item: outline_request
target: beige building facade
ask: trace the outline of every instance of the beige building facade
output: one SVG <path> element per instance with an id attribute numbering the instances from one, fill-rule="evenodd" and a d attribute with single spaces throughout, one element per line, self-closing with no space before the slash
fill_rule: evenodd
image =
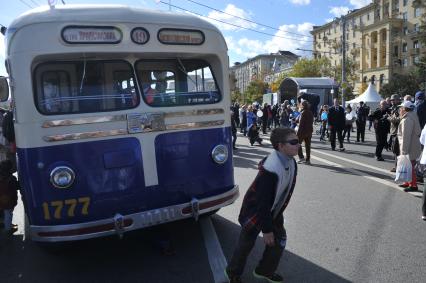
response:
<path id="1" fill-rule="evenodd" d="M 260 80 L 268 83 L 272 82 L 276 75 L 286 70 L 291 69 L 298 59 L 299 56 L 289 51 L 280 51 L 277 53 L 258 55 L 241 63 L 235 63 L 235 65 L 230 68 L 230 75 L 233 82 L 232 84 L 231 90 L 237 90 L 241 93 L 244 93 L 252 80 Z"/>
<path id="2" fill-rule="evenodd" d="M 421 45 L 420 36 L 426 36 L 420 32 L 422 18 L 426 10 L 426 0 L 375 0 L 369 5 L 353 11 L 345 15 L 346 25 L 344 36 L 341 24 L 342 19 L 333 21 L 322 26 L 317 26 L 310 32 L 313 36 L 313 52 L 315 57 L 325 57 L 329 58 L 333 66 L 339 66 L 342 60 L 342 46 L 343 36 L 346 37 L 346 57 L 352 60 L 355 64 L 357 79 L 354 86 L 354 93 L 362 91 L 369 82 L 373 82 L 377 91 L 385 84 L 391 80 L 394 74 L 403 74 L 412 69 L 422 56 L 426 56 L 426 46 Z"/>

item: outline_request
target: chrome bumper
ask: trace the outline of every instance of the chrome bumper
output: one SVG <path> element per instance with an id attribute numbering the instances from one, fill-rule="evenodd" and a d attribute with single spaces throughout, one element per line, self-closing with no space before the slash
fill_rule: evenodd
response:
<path id="1" fill-rule="evenodd" d="M 77 224 L 49 226 L 30 226 L 30 231 L 31 239 L 35 241 L 46 242 L 57 242 L 81 240 L 117 234 L 120 236 L 126 232 L 165 223 L 192 217 L 198 220 L 198 216 L 218 209 L 231 204 L 239 197 L 239 189 L 237 184 L 233 189 L 220 195 L 202 199 L 194 199 L 190 202 L 152 210 L 126 215 L 117 214 L 112 218 Z"/>

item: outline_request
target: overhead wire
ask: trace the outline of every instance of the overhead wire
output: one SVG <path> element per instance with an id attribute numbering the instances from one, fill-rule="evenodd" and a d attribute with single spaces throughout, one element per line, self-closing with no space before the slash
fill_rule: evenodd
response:
<path id="1" fill-rule="evenodd" d="M 26 2 L 22 0 L 19 0 L 21 3 L 32 9 L 35 8 L 33 7 Z"/>
<path id="2" fill-rule="evenodd" d="M 203 4 L 193 0 L 185 0 L 187 1 L 212 10 L 231 16 L 245 21 L 248 22 L 261 26 L 271 29 L 279 31 L 286 33 L 291 34 L 302 36 L 306 36 L 313 37 L 310 35 L 306 35 L 298 33 L 288 31 L 284 31 L 281 29 L 264 24 L 248 19 L 235 15 L 229 13 L 213 7 Z"/>
<path id="3" fill-rule="evenodd" d="M 162 3 L 162 4 L 170 6 L 183 11 L 191 13 L 198 16 L 206 18 L 223 23 L 229 25 L 239 28 L 251 31 L 257 33 L 274 37 L 282 38 L 291 40 L 296 41 L 309 42 L 313 42 L 312 40 L 308 40 L 297 38 L 287 37 L 268 33 L 256 30 L 251 28 L 245 27 L 235 24 L 224 21 L 207 16 L 201 14 L 172 4 L 162 1 L 158 1 L 158 3 Z"/>

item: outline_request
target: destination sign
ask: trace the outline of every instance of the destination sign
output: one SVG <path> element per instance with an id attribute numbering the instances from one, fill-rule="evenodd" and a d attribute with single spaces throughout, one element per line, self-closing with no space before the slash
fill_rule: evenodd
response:
<path id="1" fill-rule="evenodd" d="M 113 44 L 121 42 L 122 38 L 122 33 L 118 28 L 114 27 L 94 27 L 74 26 L 65 27 L 62 31 L 62 37 L 65 42 L 72 44 L 86 44 L 90 43 L 107 44 Z"/>
<path id="2" fill-rule="evenodd" d="M 203 44 L 205 39 L 204 35 L 201 31 L 195 30 L 172 29 L 161 29 L 158 34 L 158 39 L 161 43 L 166 44 L 189 45 L 199 45 Z"/>

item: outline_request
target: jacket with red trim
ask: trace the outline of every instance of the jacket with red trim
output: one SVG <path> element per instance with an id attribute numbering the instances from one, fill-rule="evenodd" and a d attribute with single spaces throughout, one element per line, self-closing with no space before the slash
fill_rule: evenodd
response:
<path id="1" fill-rule="evenodd" d="M 267 157 L 265 157 L 259 164 L 259 171 L 255 179 L 245 194 L 238 220 L 242 227 L 245 229 L 253 231 L 267 233 L 272 232 L 274 219 L 273 218 L 272 209 L 274 202 L 277 188 L 278 176 L 276 173 L 266 170 L 263 165 Z M 288 204 L 292 195 L 296 183 L 297 171 L 297 165 L 293 157 L 290 162 L 294 162 L 295 167 L 293 181 L 290 185 L 290 190 L 277 216 L 277 218 L 281 216 Z"/>

